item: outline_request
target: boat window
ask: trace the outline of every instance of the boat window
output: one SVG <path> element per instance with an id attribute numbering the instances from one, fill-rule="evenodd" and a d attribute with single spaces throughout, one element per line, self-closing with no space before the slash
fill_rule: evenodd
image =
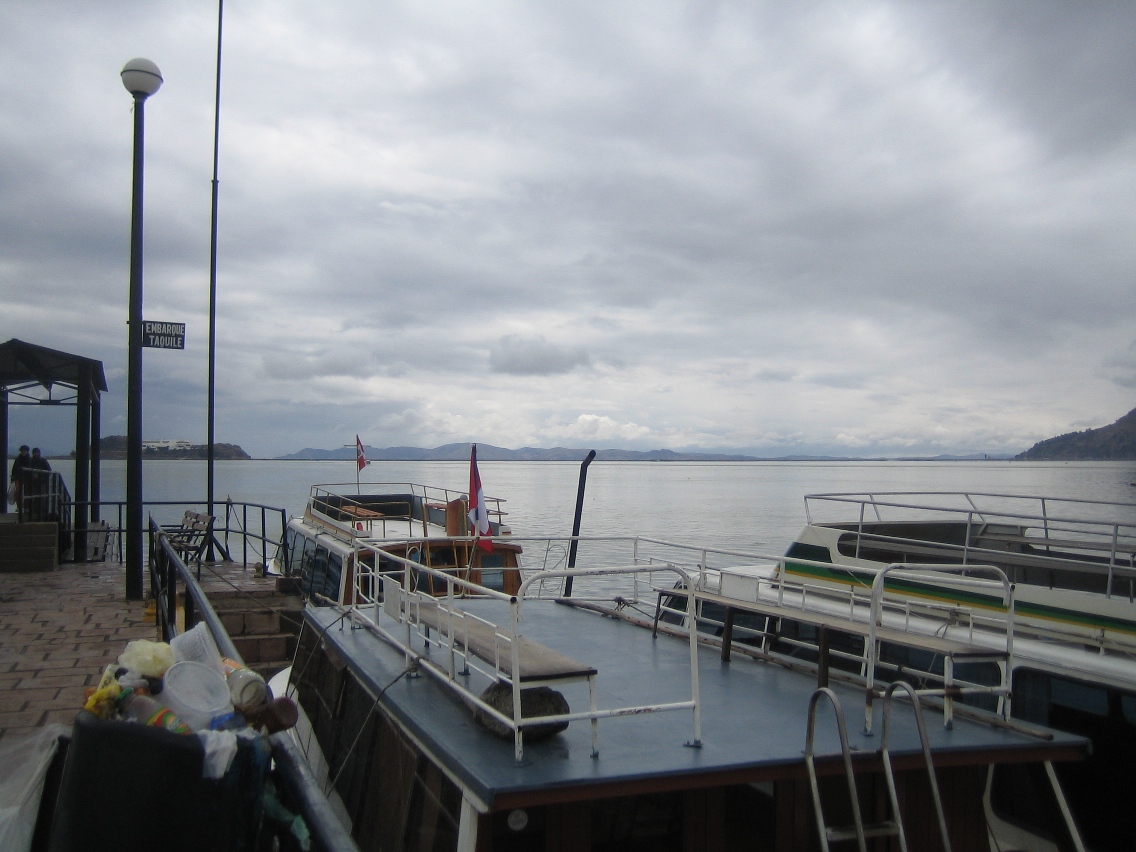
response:
<path id="1" fill-rule="evenodd" d="M 302 590 L 304 594 L 310 594 L 310 580 L 312 573 L 312 566 L 315 556 L 316 545 L 313 540 L 305 537 L 303 540 L 303 550 L 300 562 L 300 571 Z"/>
<path id="2" fill-rule="evenodd" d="M 496 553 L 487 554 L 483 553 L 480 559 L 480 584 L 487 588 L 498 591 L 504 591 L 504 554 Z"/>
<path id="3" fill-rule="evenodd" d="M 1058 678 L 1051 678 L 1051 704 L 1101 716 L 1108 716 L 1108 694 L 1104 689 Z"/>
<path id="4" fill-rule="evenodd" d="M 287 529 L 286 534 L 286 575 L 300 575 L 302 567 L 302 560 L 304 545 L 306 538 L 293 529 Z"/>
<path id="5" fill-rule="evenodd" d="M 321 545 L 316 548 L 314 557 L 312 561 L 312 569 L 309 588 L 309 595 L 316 594 L 321 595 L 325 594 L 325 588 L 329 555 L 328 549 Z"/>
<path id="6" fill-rule="evenodd" d="M 1057 724 L 1051 717 L 1056 713 L 1065 719 L 1070 711 L 1104 717 L 1109 716 L 1109 695 L 1105 688 L 1054 676 L 1044 672 L 1026 669 L 1020 669 L 1015 672 L 1013 688 L 1014 692 L 1013 715 L 1018 718 L 1044 725 Z"/>
<path id="7" fill-rule="evenodd" d="M 332 600 L 339 601 L 340 597 L 340 585 L 342 573 L 343 561 L 341 554 L 333 552 L 329 552 L 327 567 L 327 575 L 323 594 Z"/>
<path id="8" fill-rule="evenodd" d="M 1136 725 L 1136 696 L 1127 694 L 1121 695 L 1121 707 L 1122 715 L 1126 723 L 1130 725 Z"/>
<path id="9" fill-rule="evenodd" d="M 824 546 L 810 544 L 798 542 L 793 542 L 790 546 L 785 554 L 787 558 L 798 558 L 816 562 L 831 563 L 832 559 L 829 549 Z"/>

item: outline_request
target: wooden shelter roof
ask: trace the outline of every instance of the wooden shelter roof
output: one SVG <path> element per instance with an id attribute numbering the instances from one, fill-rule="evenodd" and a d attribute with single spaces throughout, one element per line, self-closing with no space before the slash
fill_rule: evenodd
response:
<path id="1" fill-rule="evenodd" d="M 108 390 L 102 363 L 103 362 L 29 343 L 14 338 L 0 345 L 0 391 L 38 384 L 49 390 L 55 384 L 77 389 L 89 377 L 92 392 L 102 393 Z"/>

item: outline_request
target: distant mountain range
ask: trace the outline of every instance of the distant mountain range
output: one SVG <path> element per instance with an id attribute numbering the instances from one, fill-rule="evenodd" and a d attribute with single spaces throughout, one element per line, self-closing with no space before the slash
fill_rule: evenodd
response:
<path id="1" fill-rule="evenodd" d="M 846 457 L 794 455 L 773 458 L 736 454 L 694 453 L 680 453 L 665 449 L 642 451 L 605 449 L 597 451 L 596 459 L 602 461 L 646 461 L 661 462 L 694 461 L 722 462 L 733 461 L 844 461 L 863 460 Z M 453 443 L 430 449 L 412 447 L 364 448 L 369 461 L 461 461 L 470 459 L 470 443 Z M 588 453 L 588 449 L 559 447 L 548 449 L 527 447 L 515 450 L 506 449 L 487 444 L 478 444 L 478 459 L 484 461 L 582 461 Z M 284 460 L 351 460 L 355 458 L 354 446 L 332 449 L 305 448 L 299 452 L 277 457 Z M 991 458 L 981 453 L 967 456 L 942 456 L 910 460 L 969 460 Z"/>
<path id="2" fill-rule="evenodd" d="M 368 460 L 443 461 L 462 461 L 470 458 L 470 443 L 453 443 L 430 449 L 411 447 L 397 447 L 379 448 L 364 446 Z M 487 444 L 478 444 L 478 459 L 482 461 L 580 461 L 588 454 L 588 449 L 564 448 L 524 448 L 512 450 Z M 678 453 L 668 450 L 656 450 L 644 452 L 610 449 L 597 451 L 596 459 L 610 461 L 754 461 L 751 456 L 699 453 Z M 291 460 L 349 460 L 355 458 L 355 447 L 328 449 L 306 448 L 296 453 L 278 457 Z"/>
<path id="3" fill-rule="evenodd" d="M 1015 457 L 1015 460 L 1037 461 L 1044 460 L 1136 460 L 1136 408 L 1113 423 L 1101 428 L 1069 433 L 1041 441 L 1028 450 Z"/>

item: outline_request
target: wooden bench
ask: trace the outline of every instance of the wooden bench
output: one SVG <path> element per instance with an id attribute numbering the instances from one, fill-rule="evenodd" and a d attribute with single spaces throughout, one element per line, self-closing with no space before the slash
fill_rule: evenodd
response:
<path id="1" fill-rule="evenodd" d="M 360 520 L 370 520 L 384 516 L 380 513 L 361 506 L 351 504 L 349 505 L 344 505 L 339 508 L 340 512 L 352 518 Z"/>
<path id="2" fill-rule="evenodd" d="M 420 599 L 411 609 L 410 618 L 446 637 L 453 633 L 454 645 L 492 665 L 506 678 L 513 679 L 512 658 L 508 637 L 499 636 L 494 626 L 484 621 L 440 608 L 436 601 Z M 597 670 L 525 637 L 516 638 L 520 671 L 518 679 L 520 683 L 580 680 L 589 679 L 597 674 Z"/>
<path id="3" fill-rule="evenodd" d="M 180 525 L 172 525 L 163 527 L 172 548 L 185 559 L 193 559 L 199 564 L 211 544 L 219 549 L 226 561 L 231 561 L 227 550 L 214 537 L 213 526 L 216 520 L 214 516 L 187 510 Z"/>
<path id="4" fill-rule="evenodd" d="M 445 673 L 451 683 L 460 683 L 469 672 L 469 657 L 476 657 L 492 666 L 498 683 L 513 689 L 514 701 L 530 689 L 551 684 L 560 685 L 571 682 L 587 682 L 590 709 L 584 718 L 590 718 L 593 757 L 598 755 L 598 719 L 596 685 L 597 670 L 525 637 L 500 634 L 496 625 L 458 610 L 445 607 L 436 599 L 416 592 L 406 593 L 391 577 L 384 577 L 382 608 L 384 612 L 410 629 L 412 624 L 424 629 L 427 648 L 432 644 L 449 652 L 449 667 L 430 662 L 431 669 Z M 526 716 L 499 708 L 493 710 L 512 717 L 515 759 L 520 763 L 523 755 L 523 733 L 526 726 L 543 724 L 544 715 Z M 478 696 L 470 694 L 478 706 L 484 708 L 485 692 Z M 457 671 L 456 654 L 464 656 L 464 671 Z M 430 629 L 438 633 L 438 639 L 430 640 Z M 513 665 L 513 651 L 518 659 L 517 671 Z M 405 647 L 410 647 L 408 634 Z"/>

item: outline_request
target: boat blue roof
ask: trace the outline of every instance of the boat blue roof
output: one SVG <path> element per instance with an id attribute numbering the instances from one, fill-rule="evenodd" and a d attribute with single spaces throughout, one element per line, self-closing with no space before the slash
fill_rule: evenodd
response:
<path id="1" fill-rule="evenodd" d="M 595 788 L 610 786 L 612 796 L 643 790 L 709 786 L 803 775 L 808 702 L 817 685 L 815 676 L 738 655 L 722 663 L 717 647 L 699 646 L 701 747 L 690 747 L 694 734 L 692 710 L 645 713 L 599 720 L 599 756 L 591 757 L 591 723 L 576 720 L 563 732 L 541 742 L 525 742 L 523 762 L 515 762 L 512 738 L 503 739 L 482 728 L 458 696 L 431 676 L 402 677 L 406 655 L 367 629 L 355 629 L 332 608 L 309 608 L 306 615 L 373 694 L 385 690 L 380 704 L 453 779 L 490 810 L 598 795 Z M 548 601 L 527 601 L 524 608 L 523 635 L 596 669 L 597 704 L 600 708 L 686 701 L 690 698 L 690 653 L 687 639 L 661 634 L 653 640 L 650 630 L 620 619 Z M 925 707 L 926 724 L 936 765 L 1079 758 L 1088 748 L 1083 738 L 1054 731 L 1043 737 L 956 717 L 953 728 L 944 728 L 941 714 Z M 833 683 L 846 716 L 853 753 L 873 753 L 880 748 L 881 702 L 876 702 L 874 736 L 863 735 L 864 689 Z M 913 710 L 899 701 L 893 711 L 890 751 L 897 763 L 921 754 Z M 833 713 L 822 704 L 817 723 L 816 755 L 840 755 Z M 507 609 L 496 601 L 466 600 L 462 609 L 507 625 Z M 579 682 L 560 688 L 575 712 L 588 709 L 587 685 Z M 441 661 L 445 651 L 435 648 L 432 654 Z"/>

